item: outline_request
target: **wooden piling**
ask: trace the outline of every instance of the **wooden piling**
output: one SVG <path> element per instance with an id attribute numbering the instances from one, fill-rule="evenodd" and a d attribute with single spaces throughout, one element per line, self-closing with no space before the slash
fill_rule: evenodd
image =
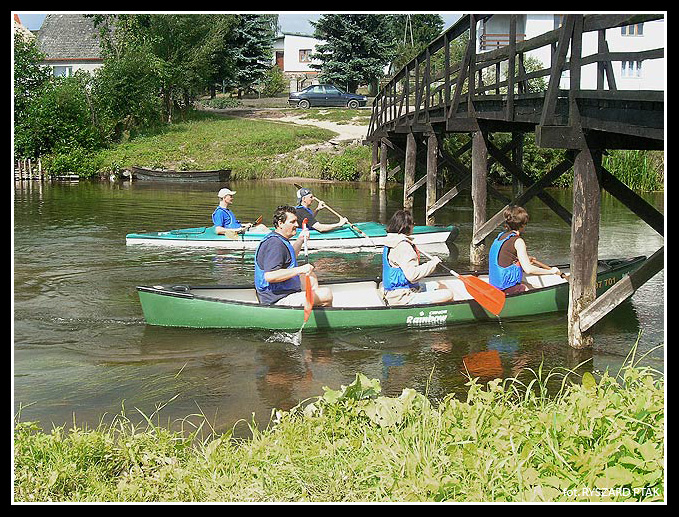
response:
<path id="1" fill-rule="evenodd" d="M 473 219 L 473 235 L 486 223 L 487 187 L 488 161 L 488 149 L 486 139 L 486 135 L 481 131 L 477 131 L 473 134 L 472 141 L 472 177 L 471 194 L 474 212 Z M 487 259 L 485 241 L 476 244 L 470 243 L 470 263 L 477 266 L 484 264 Z"/>
<path id="2" fill-rule="evenodd" d="M 380 190 L 386 189 L 387 172 L 388 158 L 388 147 L 386 143 L 383 138 L 380 144 L 380 157 L 379 180 L 379 186 Z"/>
<path id="3" fill-rule="evenodd" d="M 429 210 L 433 207 L 437 200 L 436 198 L 437 192 L 436 188 L 437 180 L 438 154 L 438 140 L 435 133 L 432 132 L 427 135 L 427 170 L 426 193 L 426 224 L 431 225 L 435 224 L 435 219 L 433 215 L 430 215 Z"/>
<path id="4" fill-rule="evenodd" d="M 372 143 L 372 158 L 371 163 L 370 182 L 374 184 L 377 180 L 377 172 L 379 168 L 379 156 L 380 146 L 379 142 L 376 141 Z"/>
<path id="5" fill-rule="evenodd" d="M 413 198 L 408 192 L 415 182 L 415 173 L 416 163 L 417 145 L 416 140 L 412 132 L 408 132 L 406 139 L 405 168 L 404 175 L 403 200 L 403 208 L 412 212 L 414 203 Z"/>
<path id="6" fill-rule="evenodd" d="M 598 254 L 600 208 L 600 186 L 597 170 L 601 162 L 601 152 L 586 147 L 576 153 L 574 165 L 573 198 L 573 216 L 571 228 L 571 257 L 569 307 L 568 311 L 569 343 L 572 348 L 584 348 L 592 345 L 592 335 L 582 331 L 579 324 L 580 313 L 596 300 L 596 281 Z"/>

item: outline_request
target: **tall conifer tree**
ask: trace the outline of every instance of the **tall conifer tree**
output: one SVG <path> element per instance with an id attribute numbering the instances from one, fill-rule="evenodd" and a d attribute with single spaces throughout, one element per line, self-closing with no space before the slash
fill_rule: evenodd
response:
<path id="1" fill-rule="evenodd" d="M 321 61 L 319 65 L 314 64 L 310 66 L 319 70 L 322 79 L 354 93 L 360 85 L 369 85 L 374 83 L 384 75 L 384 68 L 391 61 L 392 51 L 390 27 L 386 15 L 374 14 L 323 14 L 317 22 L 312 22 L 315 28 L 314 36 L 324 42 L 316 46 L 316 51 L 312 57 Z"/>

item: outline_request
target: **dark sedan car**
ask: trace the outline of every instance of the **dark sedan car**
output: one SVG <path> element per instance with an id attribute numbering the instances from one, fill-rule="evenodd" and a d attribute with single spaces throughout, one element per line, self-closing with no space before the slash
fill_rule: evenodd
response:
<path id="1" fill-rule="evenodd" d="M 305 109 L 312 107 L 339 106 L 353 109 L 366 105 L 367 99 L 365 96 L 356 94 L 348 93 L 332 85 L 324 84 L 326 85 L 312 85 L 298 92 L 291 92 L 289 96 L 289 105 Z"/>

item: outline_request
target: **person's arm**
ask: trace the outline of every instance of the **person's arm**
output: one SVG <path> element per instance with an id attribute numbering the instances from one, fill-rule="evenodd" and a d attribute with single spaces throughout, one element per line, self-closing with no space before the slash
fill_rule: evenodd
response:
<path id="1" fill-rule="evenodd" d="M 238 221 L 235 221 L 238 226 L 234 225 L 233 224 L 231 217 L 228 213 L 222 210 L 214 212 L 212 219 L 215 226 L 215 233 L 219 235 L 226 235 L 226 230 L 230 230 L 238 233 L 246 231 L 246 228 L 241 225 Z"/>
<path id="2" fill-rule="evenodd" d="M 284 281 L 299 275 L 303 273 L 308 275 L 313 269 L 313 265 L 306 264 L 290 268 L 285 267 L 289 259 L 289 253 L 286 246 L 275 239 L 271 239 L 262 245 L 266 246 L 258 252 L 258 264 L 262 269 L 267 270 L 264 274 L 265 280 L 270 283 L 276 283 Z M 303 238 L 292 243 L 293 248 L 297 254 L 303 242 Z M 300 234 L 304 236 L 304 231 Z"/>
<path id="3" fill-rule="evenodd" d="M 521 267 L 526 274 L 542 275 L 555 274 L 560 274 L 560 270 L 556 267 L 545 269 L 537 266 L 532 263 L 527 251 L 525 241 L 521 238 L 517 238 L 514 243 L 514 244 Z"/>
<path id="4" fill-rule="evenodd" d="M 264 275 L 265 280 L 270 283 L 276 283 L 285 281 L 301 274 L 308 274 L 312 272 L 314 268 L 312 264 L 305 264 L 292 268 L 284 268 L 267 272 Z"/>
<path id="5" fill-rule="evenodd" d="M 346 217 L 341 217 L 337 223 L 332 224 L 328 224 L 317 222 L 311 227 L 320 232 L 325 232 L 337 229 L 345 225 L 348 221 Z"/>
<path id="6" fill-rule="evenodd" d="M 292 241 L 292 246 L 295 252 L 295 257 L 299 256 L 299 253 L 302 248 L 304 243 L 304 239 L 309 237 L 309 232 L 308 227 L 306 230 L 302 230 L 297 237 L 293 243 Z"/>
<path id="7" fill-rule="evenodd" d="M 389 255 L 389 260 L 402 269 L 405 276 L 409 282 L 414 283 L 433 273 L 437 265 L 441 262 L 440 258 L 436 257 L 422 264 L 418 264 L 418 258 L 416 253 L 412 246 L 406 242 L 401 242 L 393 248 Z"/>

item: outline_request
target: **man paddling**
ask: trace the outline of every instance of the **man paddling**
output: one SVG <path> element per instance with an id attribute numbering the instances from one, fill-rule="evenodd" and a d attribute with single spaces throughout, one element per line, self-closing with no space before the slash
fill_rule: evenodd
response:
<path id="1" fill-rule="evenodd" d="M 212 220 L 215 227 L 215 233 L 221 235 L 225 235 L 228 230 L 238 233 L 246 232 L 252 225 L 251 223 L 242 224 L 236 219 L 235 215 L 229 208 L 233 201 L 236 192 L 227 188 L 223 188 L 218 191 L 219 205 L 214 211 L 212 215 Z"/>
<path id="2" fill-rule="evenodd" d="M 349 220 L 345 217 L 341 217 L 337 223 L 327 224 L 317 221 L 316 216 L 319 211 L 326 207 L 325 203 L 319 200 L 315 210 L 311 209 L 311 205 L 315 198 L 311 190 L 306 188 L 300 188 L 297 192 L 298 203 L 295 208 L 298 220 L 308 219 L 308 226 L 319 232 L 328 232 L 344 226 Z"/>
<path id="3" fill-rule="evenodd" d="M 319 287 L 313 265 L 309 264 L 298 265 L 297 257 L 309 233 L 309 229 L 304 229 L 292 244 L 289 240 L 296 235 L 299 225 L 295 208 L 284 205 L 277 208 L 273 216 L 273 224 L 274 230 L 261 240 L 255 252 L 255 286 L 260 303 L 268 305 L 303 306 L 305 301 L 305 293 L 301 288 L 308 274 L 310 279 L 314 296 L 314 305 L 327 306 L 332 305 L 332 291 L 326 287 Z"/>

